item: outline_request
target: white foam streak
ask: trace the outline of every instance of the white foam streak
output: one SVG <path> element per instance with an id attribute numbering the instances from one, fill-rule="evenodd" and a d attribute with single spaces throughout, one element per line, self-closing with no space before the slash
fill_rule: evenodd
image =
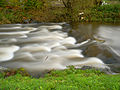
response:
<path id="1" fill-rule="evenodd" d="M 50 26 L 41 26 L 38 28 L 45 28 L 50 30 L 53 29 L 62 29 L 62 26 L 58 25 L 52 25 Z"/>
<path id="2" fill-rule="evenodd" d="M 76 42 L 75 38 L 71 37 L 67 37 L 69 38 L 66 38 L 60 42 L 61 44 L 65 46 L 70 47 L 74 46 Z"/>
<path id="3" fill-rule="evenodd" d="M 51 48 L 43 46 L 28 46 L 21 48 L 21 50 L 19 51 L 26 52 L 50 52 L 51 50 Z"/>
<path id="4" fill-rule="evenodd" d="M 76 46 L 81 46 L 89 42 L 91 40 L 89 39 L 80 43 L 76 44 Z"/>
<path id="5" fill-rule="evenodd" d="M 26 34 L 30 32 L 31 31 L 21 31 L 17 32 L 0 32 L 0 35 L 8 35 L 21 34 Z"/>
<path id="6" fill-rule="evenodd" d="M 19 48 L 18 46 L 9 46 L 7 47 L 0 47 L 0 63 L 2 61 L 6 61 L 12 59 L 14 56 L 14 52 L 15 52 L 20 49 Z"/>

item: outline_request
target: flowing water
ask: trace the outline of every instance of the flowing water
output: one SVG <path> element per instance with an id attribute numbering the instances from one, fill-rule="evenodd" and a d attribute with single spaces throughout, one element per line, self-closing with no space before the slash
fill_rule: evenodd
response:
<path id="1" fill-rule="evenodd" d="M 120 71 L 119 67 L 120 61 L 119 59 L 120 55 L 119 37 L 120 33 L 120 27 L 119 25 L 115 26 L 108 25 L 80 24 L 71 25 L 64 23 L 42 23 L 38 24 L 12 24 L 0 25 L 0 65 L 1 67 L 10 68 L 21 68 L 21 67 L 25 68 L 28 72 L 34 76 L 45 73 L 51 70 L 56 69 L 60 70 L 65 69 L 70 65 L 74 65 L 76 68 L 80 68 L 84 66 L 88 66 L 97 68 L 102 69 L 110 69 L 116 72 Z"/>

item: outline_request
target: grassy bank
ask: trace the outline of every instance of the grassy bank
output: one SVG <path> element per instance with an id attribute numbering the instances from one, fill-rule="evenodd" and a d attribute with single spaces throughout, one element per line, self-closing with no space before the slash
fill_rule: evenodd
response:
<path id="1" fill-rule="evenodd" d="M 101 6 L 103 5 L 99 5 L 99 3 L 95 4 L 95 0 L 90 1 L 90 0 L 70 0 L 65 0 L 70 2 L 65 2 L 65 4 L 62 3 L 64 2 L 54 2 L 57 0 L 53 0 L 53 2 L 49 2 L 49 0 L 45 0 L 41 1 L 37 0 L 26 0 L 22 2 L 18 2 L 18 0 L 15 1 L 17 2 L 12 2 L 15 0 L 12 0 L 8 3 L 3 1 L 6 1 L 4 0 L 0 2 L 0 24 L 20 23 L 29 23 L 37 21 L 38 22 L 92 22 L 109 23 L 120 23 L 120 4 L 107 5 Z M 97 0 L 99 1 L 101 0 Z"/>
<path id="2" fill-rule="evenodd" d="M 34 78 L 26 76 L 22 76 L 21 74 L 17 74 L 13 76 L 6 77 L 5 78 L 3 74 L 0 74 L 0 90 L 69 90 L 67 89 L 72 90 L 120 90 L 120 75 L 107 75 L 99 71 L 93 70 L 86 70 L 74 69 L 72 66 L 71 68 L 63 71 L 53 71 L 48 74 L 44 77 L 40 78 Z"/>

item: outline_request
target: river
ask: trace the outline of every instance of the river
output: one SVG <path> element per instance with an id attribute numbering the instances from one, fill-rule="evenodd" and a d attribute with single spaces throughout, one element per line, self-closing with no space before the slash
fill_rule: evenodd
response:
<path id="1" fill-rule="evenodd" d="M 66 69 L 68 65 L 73 65 L 77 68 L 81 68 L 85 66 L 95 67 L 95 68 L 103 70 L 105 69 L 109 70 L 110 69 L 114 72 L 120 72 L 120 45 L 119 39 L 120 31 L 120 25 L 112 25 L 90 24 L 79 24 L 75 23 L 70 25 L 66 23 L 40 23 L 36 24 L 10 24 L 0 25 L 0 65 L 3 69 L 3 67 L 8 68 L 20 68 L 22 67 L 26 69 L 31 75 L 36 76 L 40 74 L 42 74 L 54 69 L 61 70 Z"/>

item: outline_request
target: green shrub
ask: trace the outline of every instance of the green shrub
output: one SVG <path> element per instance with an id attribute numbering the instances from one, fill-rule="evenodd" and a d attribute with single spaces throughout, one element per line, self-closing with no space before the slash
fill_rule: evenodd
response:
<path id="1" fill-rule="evenodd" d="M 120 11 L 120 4 L 116 5 L 105 5 L 95 8 L 98 10 L 96 11 L 108 12 L 108 13 L 111 12 L 119 13 Z"/>
<path id="2" fill-rule="evenodd" d="M 4 7 L 6 3 L 6 1 L 4 0 L 0 0 L 0 7 Z"/>
<path id="3" fill-rule="evenodd" d="M 116 23 L 120 21 L 120 5 L 119 4 L 117 5 L 108 5 L 98 6 L 91 8 L 87 10 L 85 10 L 85 17 L 89 19 L 90 22 L 106 22 L 111 23 L 109 22 L 114 23 Z"/>
<path id="4" fill-rule="evenodd" d="M 38 9 L 42 8 L 42 7 L 44 4 L 44 2 L 39 0 L 26 0 L 28 1 L 24 3 L 24 7 L 27 9 L 37 8 Z"/>

